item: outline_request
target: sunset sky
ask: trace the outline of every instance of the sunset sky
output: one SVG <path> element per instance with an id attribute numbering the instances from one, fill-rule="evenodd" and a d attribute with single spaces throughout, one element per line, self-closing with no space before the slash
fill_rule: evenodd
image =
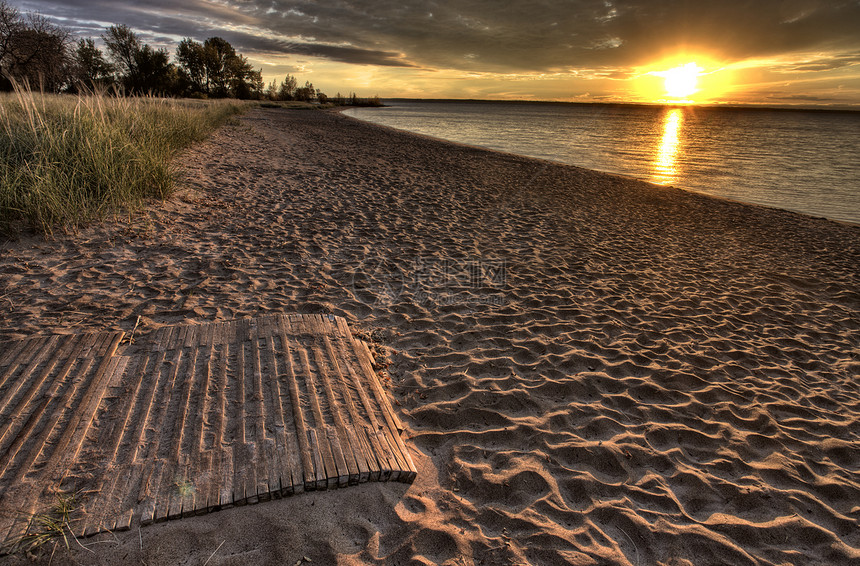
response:
<path id="1" fill-rule="evenodd" d="M 108 24 L 126 23 L 152 45 L 174 50 L 178 41 L 187 36 L 200 41 L 216 35 L 227 39 L 261 71 L 267 82 L 291 73 L 328 93 L 355 91 L 364 96 L 398 97 L 653 102 L 683 98 L 691 102 L 826 105 L 860 105 L 860 5 L 859 1 L 775 0 L 624 0 L 512 1 L 466 0 L 445 1 L 331 0 L 308 2 L 284 0 L 68 0 L 13 0 L 9 3 L 24 11 L 36 11 L 71 29 L 79 37 L 97 37 Z M 692 80 L 691 88 L 667 88 L 671 69 L 686 69 L 692 76 L 680 77 L 682 85 Z"/>

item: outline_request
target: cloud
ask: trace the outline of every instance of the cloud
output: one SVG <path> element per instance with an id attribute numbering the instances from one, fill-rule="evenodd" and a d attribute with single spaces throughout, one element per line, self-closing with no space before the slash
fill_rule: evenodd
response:
<path id="1" fill-rule="evenodd" d="M 340 45 L 329 45 L 321 43 L 301 42 L 263 38 L 245 34 L 227 33 L 223 37 L 239 48 L 245 54 L 252 54 L 256 53 L 265 54 L 272 53 L 319 57 L 338 62 L 363 65 L 391 66 L 396 67 L 410 67 L 414 66 L 404 58 L 403 54 L 385 51 L 366 49 Z"/>
<path id="2" fill-rule="evenodd" d="M 480 0 L 230 0 L 215 2 L 205 0 L 103 1 L 12 0 L 18 7 L 76 23 L 81 33 L 92 33 L 98 22 L 128 24 L 147 37 L 171 38 L 189 36 L 199 40 L 219 34 L 240 50 L 313 56 L 345 63 L 385 66 L 412 66 L 498 73 L 546 72 L 581 69 L 619 70 L 679 52 L 704 53 L 724 62 L 819 50 L 823 58 L 800 70 L 817 70 L 835 64 L 829 61 L 860 50 L 860 3 L 853 1 L 797 0 L 573 0 L 564 3 L 553 0 L 514 1 Z"/>
<path id="3" fill-rule="evenodd" d="M 778 72 L 788 73 L 807 72 L 816 72 L 829 71 L 860 64 L 860 53 L 831 56 L 819 56 L 805 59 L 799 62 L 778 69 Z"/>
<path id="4" fill-rule="evenodd" d="M 790 101 L 813 102 L 817 102 L 825 101 L 829 100 L 818 96 L 808 95 L 786 95 L 776 94 L 768 96 L 768 98 L 774 100 Z"/>

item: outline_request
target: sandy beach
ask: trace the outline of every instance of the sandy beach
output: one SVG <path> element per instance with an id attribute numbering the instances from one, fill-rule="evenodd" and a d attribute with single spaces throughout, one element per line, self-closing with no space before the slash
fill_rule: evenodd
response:
<path id="1" fill-rule="evenodd" d="M 328 111 L 257 109 L 182 155 L 186 191 L 146 212 L 51 238 L 32 236 L 0 241 L 0 343 L 41 333 L 120 329 L 142 335 L 168 323 L 220 321 L 272 312 L 335 314 L 387 356 L 390 396 L 407 430 L 404 436 L 419 471 L 415 484 L 373 483 L 337 490 L 316 492 L 86 539 L 89 548 L 57 551 L 53 564 L 449 564 L 785 565 L 860 564 L 860 227 L 783 211 L 722 200 L 607 174 L 444 142 L 365 123 Z M 25 556 L 10 556 L 0 564 L 30 563 Z"/>

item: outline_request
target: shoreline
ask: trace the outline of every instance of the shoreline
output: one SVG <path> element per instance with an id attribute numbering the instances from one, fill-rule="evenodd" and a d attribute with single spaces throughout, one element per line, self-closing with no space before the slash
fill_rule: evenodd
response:
<path id="1" fill-rule="evenodd" d="M 787 208 L 779 204 L 771 204 L 763 202 L 744 201 L 739 198 L 710 193 L 707 185 L 698 185 L 694 182 L 689 186 L 684 186 L 658 183 L 644 176 L 636 176 L 640 173 L 625 173 L 620 171 L 600 169 L 548 157 L 533 156 L 515 152 L 525 147 L 513 150 L 499 149 L 487 146 L 476 145 L 404 129 L 402 131 L 449 143 L 515 155 L 585 169 L 612 176 L 641 181 L 665 187 L 669 187 L 711 197 L 750 205 L 789 211 L 808 216 L 827 219 L 832 221 L 851 225 L 860 226 L 860 219 L 851 218 L 847 219 L 829 217 L 820 212 L 812 212 L 797 208 Z M 397 127 L 375 122 L 369 119 L 355 116 L 348 117 L 383 127 L 390 127 L 398 131 Z M 345 113 L 351 109 L 348 108 L 339 108 L 334 111 Z M 428 103 L 436 102 L 443 104 L 457 101 L 423 101 Z M 699 109 L 707 109 L 707 107 L 693 104 L 692 108 Z M 639 105 L 613 105 L 608 106 L 641 106 Z M 857 216 L 845 213 L 841 216 Z M 680 178 L 677 182 L 684 182 Z M 834 212 L 838 216 L 841 212 Z M 713 186 L 713 180 L 709 185 Z M 482 101 L 471 101 L 477 103 Z"/>
<path id="2" fill-rule="evenodd" d="M 762 204 L 749 202 L 722 196 L 709 194 L 693 189 L 671 185 L 658 184 L 641 177 L 615 172 L 589 168 L 558 161 L 524 155 L 472 144 L 465 143 L 402 129 L 342 114 L 351 107 L 341 107 L 326 110 L 344 115 L 344 117 L 377 127 L 408 134 L 447 144 L 523 158 L 549 164 L 576 168 L 607 176 L 611 178 L 615 177 L 625 181 L 636 181 L 662 188 L 681 191 L 708 198 L 754 207 L 758 207 L 797 214 L 809 218 L 828 221 L 848 226 L 860 228 L 860 222 L 854 222 L 815 215 L 800 211 Z"/>
<path id="3" fill-rule="evenodd" d="M 752 110 L 799 112 L 840 112 L 845 113 L 860 112 L 860 106 L 850 105 L 828 107 L 811 105 L 807 106 L 799 105 L 764 105 L 733 103 L 689 103 L 668 101 L 654 102 L 586 102 L 551 100 L 497 99 L 438 99 L 416 98 L 399 98 L 395 97 L 384 99 L 391 101 L 405 101 L 437 103 L 515 104 L 529 105 L 534 104 L 555 105 L 606 106 L 665 107 L 677 107 L 694 106 L 706 109 Z"/>
<path id="4" fill-rule="evenodd" d="M 548 161 L 443 141 L 329 112 L 258 109 L 182 154 L 189 192 L 134 217 L 85 228 L 76 234 L 4 242 L 0 254 L 0 342 L 44 332 L 117 328 L 130 331 L 140 316 L 139 336 L 175 322 L 210 322 L 272 312 L 335 313 L 389 352 L 390 391 L 419 475 L 412 486 L 378 483 L 286 498 L 98 537 L 94 555 L 77 548 L 53 559 L 61 564 L 85 558 L 87 562 L 209 563 L 343 563 L 502 564 L 506 563 L 719 564 L 835 563 L 860 559 L 860 480 L 857 476 L 860 409 L 856 353 L 860 324 L 860 227 L 794 212 L 744 203 Z M 24 563 L 25 557 L 5 557 L 0 564 Z"/>

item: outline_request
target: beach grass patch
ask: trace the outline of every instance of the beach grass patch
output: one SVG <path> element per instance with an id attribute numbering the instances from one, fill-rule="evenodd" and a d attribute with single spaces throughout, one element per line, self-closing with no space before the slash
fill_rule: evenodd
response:
<path id="1" fill-rule="evenodd" d="M 250 107 L 247 103 L 233 100 L 204 101 L 167 99 L 152 97 L 120 97 L 102 93 L 92 93 L 76 96 L 43 94 L 18 86 L 14 92 L 0 97 L 0 230 L 9 233 L 25 225 L 50 234 L 57 226 L 77 226 L 112 213 L 135 210 L 151 199 L 163 199 L 174 191 L 178 171 L 171 158 L 180 150 L 203 139 L 233 116 Z"/>

